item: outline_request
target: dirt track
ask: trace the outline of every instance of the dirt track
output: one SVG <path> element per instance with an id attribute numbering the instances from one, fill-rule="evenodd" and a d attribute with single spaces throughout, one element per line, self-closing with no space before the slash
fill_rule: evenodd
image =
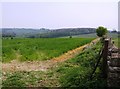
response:
<path id="1" fill-rule="evenodd" d="M 28 61 L 22 62 L 20 62 L 16 60 L 14 60 L 9 63 L 3 63 L 2 66 L 2 70 L 3 72 L 10 71 L 12 72 L 17 71 L 45 71 L 53 67 L 57 66 L 57 63 L 62 62 L 74 57 L 79 54 L 82 50 L 90 46 L 95 44 L 95 43 L 99 41 L 99 38 L 96 39 L 92 41 L 92 42 L 85 45 L 79 47 L 75 49 L 71 50 L 66 53 L 65 53 L 62 55 L 58 57 L 54 58 L 50 60 L 44 61 L 38 61 L 28 62 L 30 61 L 26 62 Z"/>

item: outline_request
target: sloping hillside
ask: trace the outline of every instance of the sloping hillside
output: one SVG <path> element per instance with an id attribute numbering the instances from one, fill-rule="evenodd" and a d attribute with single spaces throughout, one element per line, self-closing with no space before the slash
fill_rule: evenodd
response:
<path id="1" fill-rule="evenodd" d="M 43 33 L 39 34 L 36 35 L 36 37 L 48 38 L 57 37 L 70 36 L 84 34 L 95 33 L 96 31 L 96 29 L 94 28 L 65 28 L 61 29 L 58 29 L 50 30 L 50 32 Z"/>

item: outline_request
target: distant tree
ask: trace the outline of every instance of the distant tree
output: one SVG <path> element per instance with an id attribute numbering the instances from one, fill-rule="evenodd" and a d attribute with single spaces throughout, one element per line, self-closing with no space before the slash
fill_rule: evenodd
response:
<path id="1" fill-rule="evenodd" d="M 2 37 L 15 37 L 17 35 L 13 32 L 9 32 L 11 33 L 7 32 L 5 33 L 4 31 L 2 34 Z"/>
<path id="2" fill-rule="evenodd" d="M 117 33 L 117 30 L 115 29 L 114 28 L 112 32 L 111 30 L 111 33 Z"/>
<path id="3" fill-rule="evenodd" d="M 36 36 L 32 35 L 27 38 L 36 38 L 34 37 Z"/>
<path id="4" fill-rule="evenodd" d="M 69 38 L 72 38 L 71 34 Z"/>
<path id="5" fill-rule="evenodd" d="M 72 33 L 70 31 L 70 34 L 69 38 L 72 38 Z"/>
<path id="6" fill-rule="evenodd" d="M 107 34 L 107 28 L 105 28 L 101 26 L 96 29 L 97 36 L 102 37 Z"/>
<path id="7" fill-rule="evenodd" d="M 13 39 L 13 37 L 10 38 Z"/>

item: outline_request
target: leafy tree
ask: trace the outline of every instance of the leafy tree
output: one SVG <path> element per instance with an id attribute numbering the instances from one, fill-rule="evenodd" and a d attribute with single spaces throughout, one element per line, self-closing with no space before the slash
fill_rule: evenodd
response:
<path id="1" fill-rule="evenodd" d="M 107 28 L 105 28 L 101 26 L 96 29 L 97 35 L 97 36 L 102 37 L 107 34 Z"/>

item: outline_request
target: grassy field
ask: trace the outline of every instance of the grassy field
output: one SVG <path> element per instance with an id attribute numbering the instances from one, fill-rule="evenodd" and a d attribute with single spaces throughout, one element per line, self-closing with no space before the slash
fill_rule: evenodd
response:
<path id="1" fill-rule="evenodd" d="M 100 65 L 98 67 L 92 80 L 90 80 L 90 77 L 97 61 L 99 57 L 99 52 L 101 49 L 101 43 L 96 44 L 98 45 L 93 46 L 90 48 L 86 50 L 85 50 L 77 56 L 76 57 L 69 60 L 68 60 L 60 65 L 57 71 L 59 71 L 60 74 L 61 72 L 60 82 L 62 86 L 69 87 L 78 87 L 86 89 L 96 89 L 101 87 L 102 88 L 106 86 L 107 84 L 106 85 L 106 80 L 101 77 L 99 76 L 101 76 L 101 72 Z"/>
<path id="2" fill-rule="evenodd" d="M 98 67 L 96 71 L 93 79 L 91 80 L 89 80 L 91 74 L 93 70 L 98 57 L 98 54 L 101 47 L 101 45 L 99 42 L 97 45 L 93 45 L 92 47 L 87 49 L 82 52 L 77 56 L 76 57 L 66 61 L 62 63 L 59 63 L 58 66 L 50 70 L 45 72 L 43 71 L 32 71 L 30 72 L 20 71 L 12 73 L 6 72 L 8 73 L 3 74 L 4 78 L 2 84 L 3 82 L 3 87 L 11 87 L 9 86 L 15 87 L 68 87 L 68 89 L 70 89 L 70 87 L 77 87 L 85 89 L 97 89 L 101 87 L 102 88 L 106 86 L 106 83 L 104 79 L 100 77 L 101 75 L 100 66 Z M 19 88 L 21 89 L 23 88 Z"/>
<path id="3" fill-rule="evenodd" d="M 70 38 L 72 39 L 68 38 L 36 38 L 32 39 L 26 38 L 18 38 L 14 39 L 3 39 L 2 42 L 2 59 L 3 57 L 2 61 L 4 62 L 8 62 L 14 59 L 16 59 L 21 61 L 25 61 L 42 60 L 46 60 L 50 59 L 54 57 L 56 57 L 68 51 L 69 50 L 76 48 L 85 44 L 88 43 L 94 39 L 95 38 Z"/>
<path id="4" fill-rule="evenodd" d="M 114 38 L 113 41 L 114 41 L 116 46 L 120 48 L 120 38 Z"/>
<path id="5" fill-rule="evenodd" d="M 96 38 L 97 37 L 96 33 L 89 33 L 91 34 L 87 34 L 75 35 L 71 36 L 74 38 Z M 118 37 L 118 33 L 108 33 L 108 36 L 112 38 L 117 38 Z M 69 38 L 69 36 L 64 36 L 66 37 L 59 37 L 62 38 Z"/>

